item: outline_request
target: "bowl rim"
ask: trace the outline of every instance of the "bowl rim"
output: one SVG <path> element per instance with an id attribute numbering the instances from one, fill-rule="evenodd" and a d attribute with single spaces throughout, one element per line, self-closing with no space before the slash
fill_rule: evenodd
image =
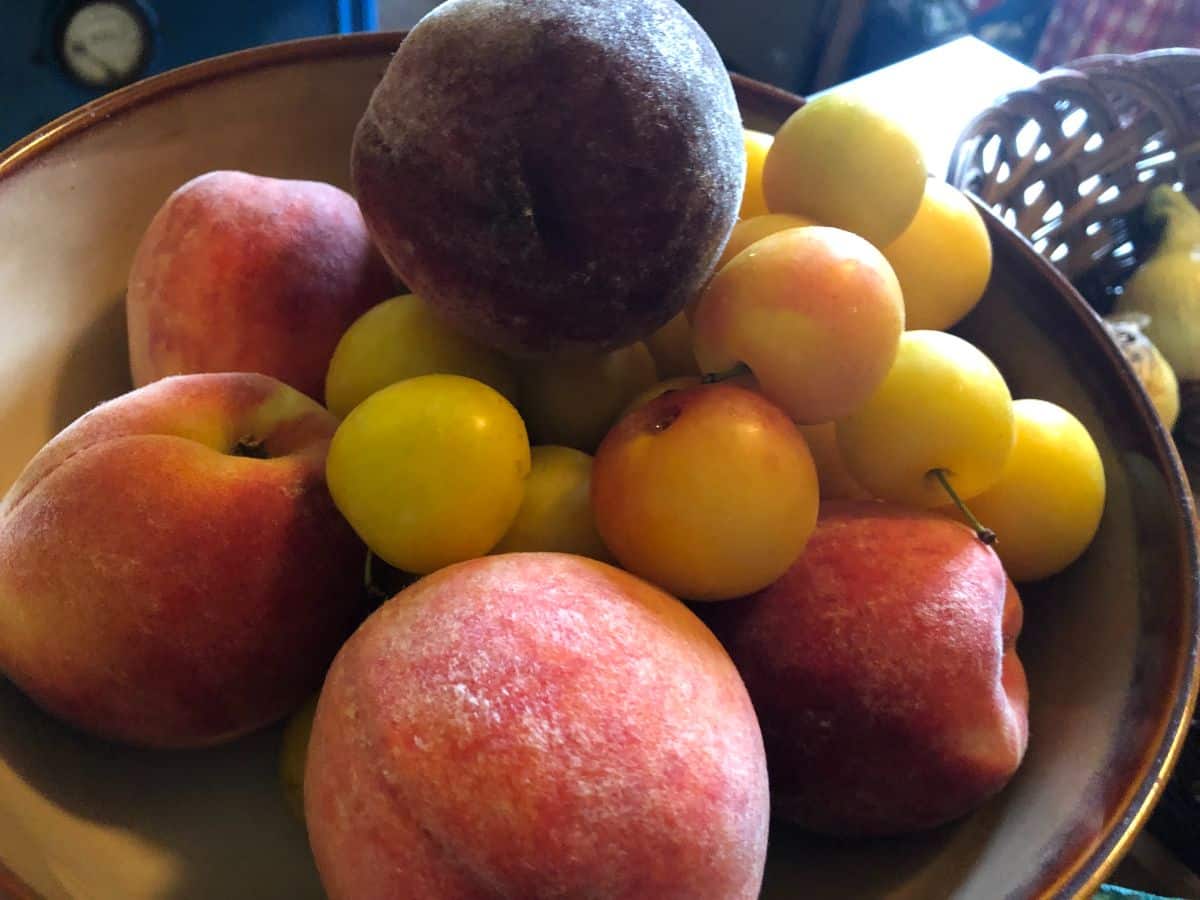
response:
<path id="1" fill-rule="evenodd" d="M 283 41 L 214 56 L 149 76 L 96 98 L 57 117 L 0 152 L 0 179 L 8 177 L 53 147 L 102 120 L 112 119 L 168 94 L 205 82 L 220 80 L 245 72 L 298 61 L 344 56 L 360 56 L 365 52 L 394 52 L 406 32 L 385 32 L 381 31 L 320 36 Z"/>
<path id="2" fill-rule="evenodd" d="M 1102 341 L 1105 351 L 1135 395 L 1160 460 L 1166 464 L 1169 491 L 1182 506 L 1184 538 L 1184 587 L 1190 590 L 1190 604 L 1180 611 L 1190 620 L 1184 623 L 1192 636 L 1191 647 L 1174 665 L 1175 683 L 1187 686 L 1179 691 L 1143 755 L 1143 761 L 1113 814 L 1089 841 L 1069 854 L 1072 858 L 1039 893 L 1042 897 L 1059 896 L 1070 886 L 1072 896 L 1091 896 L 1131 847 L 1162 794 L 1187 737 L 1200 689 L 1200 548 L 1195 503 L 1177 451 L 1126 360 L 1111 342 Z M 305 61 L 393 53 L 407 31 L 371 31 L 288 40 L 214 56 L 139 80 L 65 113 L 0 152 L 0 184 L 54 148 L 97 123 L 115 119 L 151 101 L 200 84 L 222 80 L 242 73 Z M 1029 242 L 971 194 L 975 207 L 994 221 L 1032 265 L 1057 287 L 1085 331 L 1104 338 L 1098 317 L 1065 278 Z M 752 94 L 758 103 L 783 119 L 805 103 L 803 98 L 781 88 L 735 73 L 730 76 L 737 94 Z M 0 893 L 18 900 L 40 900 L 39 895 L 0 860 Z"/>
<path id="3" fill-rule="evenodd" d="M 1141 755 L 1142 761 L 1104 825 L 1074 851 L 1075 863 L 1063 868 L 1043 890 L 1041 896 L 1091 897 L 1128 852 L 1155 810 L 1187 739 L 1200 695 L 1200 522 L 1197 518 L 1196 500 L 1180 456 L 1131 363 L 1108 336 L 1101 319 L 1067 278 L 1021 233 L 1009 225 L 977 195 L 966 192 L 979 213 L 993 226 L 988 231 L 1001 234 L 1027 263 L 1058 290 L 1081 330 L 1090 335 L 1137 403 L 1139 417 L 1150 438 L 1158 461 L 1164 463 L 1167 486 L 1174 502 L 1182 506 L 1181 589 L 1188 592 L 1190 602 L 1178 611 L 1184 616 L 1180 636 L 1190 635 L 1190 646 L 1174 661 L 1171 682 L 1181 686 Z"/>

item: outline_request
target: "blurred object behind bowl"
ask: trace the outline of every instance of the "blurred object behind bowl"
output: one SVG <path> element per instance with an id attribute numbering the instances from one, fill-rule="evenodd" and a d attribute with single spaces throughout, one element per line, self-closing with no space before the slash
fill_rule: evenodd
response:
<path id="1" fill-rule="evenodd" d="M 376 28 L 376 0 L 206 0 L 11 0 L 0 4 L 0 33 L 4 34 L 5 52 L 0 58 L 0 85 L 4 85 L 4 103 L 0 108 L 0 149 L 67 111 L 132 81 L 223 53 L 290 39 Z"/>

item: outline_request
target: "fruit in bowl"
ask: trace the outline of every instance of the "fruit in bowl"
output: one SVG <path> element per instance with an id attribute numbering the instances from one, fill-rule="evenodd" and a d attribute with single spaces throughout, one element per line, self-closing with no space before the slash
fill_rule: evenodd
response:
<path id="1" fill-rule="evenodd" d="M 751 371 L 764 394 L 801 424 L 819 424 L 849 415 L 864 402 L 892 367 L 904 326 L 904 303 L 893 271 L 882 255 L 863 238 L 842 229 L 816 226 L 787 229 L 760 239 L 729 261 L 713 278 L 699 300 L 693 321 L 695 354 L 703 370 L 716 373 L 743 362 Z"/>
<path id="2" fill-rule="evenodd" d="M 759 590 L 779 578 L 804 547 L 816 519 L 818 500 L 817 477 L 808 447 L 792 421 L 760 394 L 737 385 L 713 384 L 665 392 L 627 415 L 609 432 L 597 452 L 592 481 L 592 501 L 599 533 L 620 564 L 685 599 L 722 600 Z"/>
<path id="3" fill-rule="evenodd" d="M 0 504 L 0 669 L 48 710 L 80 728 L 117 740 L 154 747 L 203 746 L 229 740 L 281 719 L 318 685 L 328 662 L 362 615 L 361 545 L 336 510 L 324 482 L 325 455 L 337 421 L 313 401 L 267 375 L 202 374 L 166 378 L 99 406 L 56 436 L 31 462 Z"/>
<path id="4" fill-rule="evenodd" d="M 967 528 L 938 514 L 868 501 L 826 502 L 808 547 L 783 577 L 753 596 L 700 611 L 729 650 L 745 681 L 763 726 L 775 812 L 782 818 L 819 832 L 843 835 L 900 834 L 940 825 L 974 809 L 1008 782 L 1024 755 L 1027 739 L 1027 684 L 1015 647 L 1022 620 L 1021 603 L 997 556 Z"/>
<path id="5" fill-rule="evenodd" d="M 761 888 L 765 896 L 842 896 L 889 893 L 923 896 L 951 894 L 990 897 L 1002 892 L 1036 893 L 1057 880 L 1087 884 L 1100 877 L 1109 862 L 1098 846 L 1106 839 L 1127 834 L 1127 814 L 1144 808 L 1148 794 L 1138 794 L 1132 789 L 1153 790 L 1143 771 L 1134 772 L 1114 762 L 1132 759 L 1150 766 L 1163 748 L 1158 736 L 1173 733 L 1186 700 L 1170 693 L 1185 673 L 1186 648 L 1181 634 L 1147 631 L 1137 613 L 1139 602 L 1166 603 L 1168 597 L 1186 617 L 1180 585 L 1175 583 L 1186 541 L 1179 539 L 1180 554 L 1167 560 L 1156 588 L 1148 593 L 1129 577 L 1130 563 L 1145 551 L 1141 540 L 1150 534 L 1161 543 L 1163 522 L 1179 511 L 1172 503 L 1159 507 L 1137 506 L 1142 494 L 1128 488 L 1134 478 L 1161 477 L 1165 486 L 1174 490 L 1169 450 L 1153 443 L 1153 435 L 1136 416 L 1137 405 L 1116 368 L 1084 321 L 1072 319 L 1071 298 L 1056 294 L 1053 280 L 1039 271 L 995 221 L 986 219 L 991 239 L 996 243 L 992 283 L 980 306 L 962 323 L 961 332 L 994 359 L 1015 393 L 1042 393 L 1072 408 L 1096 439 L 1107 470 L 1113 472 L 1111 499 L 1093 551 L 1055 579 L 1022 587 L 1031 620 L 1023 638 L 1022 657 L 1028 667 L 1033 698 L 1030 750 L 1015 778 L 977 815 L 930 835 L 914 837 L 901 844 L 873 843 L 832 845 L 795 835 L 781 821 L 774 826 Z M 273 806 L 263 805 L 262 774 L 271 764 L 277 745 L 272 733 L 206 757 L 155 763 L 151 768 L 178 766 L 208 788 L 187 794 L 187 818 L 174 829 L 165 829 L 167 846 L 148 848 L 143 844 L 135 851 L 162 865 L 141 867 L 124 865 L 128 858 L 117 854 L 89 853 L 97 845 L 81 834 L 78 854 L 88 853 L 90 878 L 121 885 L 110 893 L 122 896 L 151 896 L 163 893 L 162 881 L 153 878 L 191 851 L 194 865 L 186 868 L 196 890 L 209 896 L 274 895 L 304 896 L 320 891 L 306 856 L 303 833 L 290 824 L 267 828 L 257 827 L 275 814 L 286 815 L 272 783 L 266 785 Z M 393 46 L 379 37 L 367 36 L 358 41 L 322 43 L 321 60 L 298 64 L 292 50 L 251 67 L 260 75 L 278 70 L 292 77 L 317 65 L 325 90 L 313 93 L 310 79 L 289 77 L 271 78 L 271 91 L 258 95 L 265 103 L 256 109 L 256 119 L 265 118 L 290 153 L 302 147 L 309 156 L 304 175 L 338 181 L 351 145 L 351 134 Z M 394 693 L 378 693 L 363 670 L 338 679 L 380 702 L 378 723 L 388 726 L 386 747 L 430 765 L 448 791 L 439 801 L 457 800 L 453 768 L 442 758 L 416 756 L 417 742 L 405 740 L 434 733 L 423 727 L 421 735 L 405 729 L 399 712 L 409 708 L 394 702 L 406 697 L 414 703 L 433 698 L 405 694 L 404 668 L 389 669 L 384 660 L 372 671 L 397 689 Z M 449 616 L 468 617 L 477 612 L 481 633 L 520 633 L 544 646 L 571 633 L 565 627 L 558 636 L 535 633 L 544 627 L 544 618 L 532 622 L 519 600 L 530 595 L 534 606 L 542 610 L 566 581 L 523 592 L 516 589 L 523 583 L 511 570 L 500 580 L 513 589 L 511 596 L 501 598 L 508 613 L 492 619 L 478 601 L 444 609 Z M 478 826 L 494 824 L 500 814 L 481 792 L 460 805 L 433 805 L 422 809 L 427 831 L 415 837 L 411 827 L 385 849 L 395 858 L 421 849 L 430 832 L 444 842 L 460 841 Z M 391 622 L 387 637 L 399 646 L 414 636 L 408 625 L 427 610 L 421 591 L 467 566 L 500 572 L 498 560 L 524 559 L 519 557 L 493 557 L 461 563 L 460 568 L 435 572 L 409 592 L 384 604 L 379 621 Z M 572 836 L 568 827 L 556 832 L 548 818 L 567 824 L 589 807 L 560 805 L 558 817 L 532 817 L 542 824 L 518 833 L 492 834 L 490 841 L 463 844 L 482 854 L 496 856 L 496 845 L 522 840 L 532 847 L 554 848 L 556 838 Z M 618 722 L 645 715 L 664 735 L 712 713 L 707 706 L 687 707 L 669 719 L 655 719 L 655 706 L 631 689 L 635 679 L 630 675 L 620 685 L 629 696 L 628 710 L 618 703 L 604 704 Z M 240 825 L 226 820 L 219 839 L 204 842 L 202 821 L 216 808 L 226 809 L 238 803 L 255 826 L 249 840 L 255 851 L 249 866 L 232 862 L 245 857 L 245 843 L 229 836 Z M 146 167 L 159 179 L 141 201 L 139 222 L 148 222 L 161 198 L 196 173 L 166 155 L 162 167 Z M 80 769 L 101 774 L 87 779 L 82 791 L 102 789 L 105 766 L 122 757 L 118 751 L 107 747 L 92 760 L 84 751 Z M 289 155 L 271 156 L 277 149 L 263 146 L 261 156 L 243 156 L 247 170 L 286 172 Z M 768 128 L 769 108 L 745 81 L 737 80 L 745 113 Z M 0 769 L 0 798 L 34 796 L 45 787 L 34 774 L 14 789 Z M 55 144 L 49 145 L 43 165 L 25 170 L 32 179 L 30 190 L 47 186 L 40 179 L 57 170 Z M 45 876 L 6 850 L 0 831 L 0 858 L 19 866 L 21 875 L 44 890 Z M 434 645 L 412 639 L 413 657 L 430 669 L 456 662 L 452 655 L 439 661 L 420 655 L 430 653 Z M 735 466 L 716 471 L 711 480 L 735 497 L 741 474 Z M 39 257 L 35 254 L 20 261 L 28 283 L 53 282 L 54 268 L 29 272 Z M 1038 352 L 1018 354 L 994 336 L 997 323 Z M 488 687 L 479 675 L 470 673 L 470 662 L 485 651 L 459 657 L 467 677 L 460 682 L 465 690 Z M 343 862 L 326 858 L 320 865 L 327 879 L 340 879 L 353 856 L 349 849 Z M 321 752 L 313 754 L 312 775 L 316 782 L 337 779 L 337 767 L 321 763 Z M 212 83 L 176 100 L 182 103 L 203 103 L 223 90 Z M 607 657 L 600 651 L 576 656 L 580 672 L 596 672 Z M 238 124 L 235 116 L 230 140 L 243 151 L 261 144 L 246 139 L 247 123 Z M 92 196 L 97 214 L 93 225 L 111 225 L 116 213 L 104 214 L 104 200 L 81 187 L 82 196 Z M 534 855 L 535 870 L 521 875 L 531 879 L 544 875 L 556 858 L 549 852 Z M 224 136 L 209 135 L 214 159 L 230 159 Z M 590 615 L 579 624 L 595 637 L 603 636 L 606 622 Z M 1096 817 L 1096 784 L 1104 785 L 1104 798 L 1121 797 L 1109 803 L 1104 816 Z M 487 758 L 473 757 L 467 770 L 483 778 L 490 775 Z M 2 752 L 7 764 L 36 768 L 10 746 Z M 547 764 L 519 771 L 548 776 L 541 784 L 553 786 L 554 767 Z M 81 305 L 98 290 L 94 279 L 71 295 Z M 579 708 L 575 703 L 530 710 L 530 723 L 541 721 L 533 715 Z M 121 125 L 143 121 L 144 105 L 121 113 Z M 125 265 L 138 236 L 125 234 L 127 245 L 112 254 Z M 404 807 L 392 804 L 387 812 L 392 825 L 404 825 Z M 1094 840 L 1082 848 L 1077 842 L 1062 843 L 1063 833 L 1090 835 Z M 644 819 L 625 823 L 629 834 L 651 834 Z M 768 403 L 745 376 L 734 376 L 741 389 Z M 660 641 L 635 648 L 637 653 L 665 653 L 667 644 Z M 128 267 L 115 278 L 100 282 L 99 289 L 117 291 Z M 687 872 L 664 872 L 660 866 L 654 872 L 677 879 L 676 885 L 688 885 Z M 374 777 L 381 775 L 370 758 L 358 760 L 364 774 Z M 447 729 L 453 724 L 432 711 L 427 726 Z M 1142 715 L 1169 718 L 1162 729 L 1152 730 Z M 145 791 L 136 798 L 140 809 L 155 802 L 155 792 Z M 72 334 L 65 321 L 55 347 L 62 348 Z M 1078 370 L 1064 361 L 1078 358 L 1080 354 L 1092 364 Z M 242 778 L 238 754 L 244 754 L 254 762 Z M 1137 451 L 1148 457 L 1149 465 L 1136 465 L 1127 456 Z M 462 373 L 421 373 L 420 378 L 462 377 Z M 348 876 L 360 886 L 372 873 L 361 871 Z M 317 744 L 335 738 L 318 724 Z M 39 818 L 31 817 L 36 842 L 43 837 Z M 704 502 L 702 495 L 680 497 L 681 505 Z M 705 391 L 723 387 L 710 371 Z M 652 665 L 634 674 L 658 677 L 662 674 Z M 600 595 L 589 587 L 582 600 L 596 603 Z M 98 164 L 114 165 L 112 154 L 99 154 Z M 220 766 L 227 778 L 213 779 L 209 768 Z M 39 423 L 56 421 L 39 406 Z M 328 709 L 345 713 L 345 706 L 329 699 Z M 631 766 L 639 758 L 627 753 L 619 762 Z M 9 467 L 28 461 L 11 456 L 4 460 Z M 315 832 L 328 826 L 328 821 L 308 823 Z M 1177 519 L 1185 537 L 1190 526 L 1181 515 Z M 1073 652 L 1064 655 L 1058 645 L 1068 640 Z M 540 656 L 532 652 L 527 661 L 533 671 Z M 21 382 L 36 396 L 36 380 Z M 1124 678 L 1137 661 L 1138 678 Z M 578 799 L 583 792 L 564 790 L 562 794 Z M 389 773 L 402 780 L 410 773 L 399 770 Z M 327 92 L 340 98 L 326 107 Z M 637 604 L 619 607 L 632 616 Z M 997 638 L 1002 638 L 1002 626 L 992 622 Z M 523 657 L 515 655 L 508 662 L 513 669 Z M 778 114 L 769 120 L 771 130 L 780 123 Z M 1120 416 L 1133 410 L 1135 418 L 1125 422 Z M 447 481 L 454 482 L 454 467 L 448 467 Z M 1135 749 L 1129 751 L 1131 734 L 1137 736 Z M 682 833 L 674 837 L 682 843 L 692 836 Z M 717 655 L 705 650 L 704 659 L 715 660 Z M 1062 804 L 1062 797 L 1078 798 L 1077 802 Z M 315 118 L 321 124 L 315 131 L 308 128 Z M 885 456 L 890 448 L 883 444 L 877 449 Z M 515 406 L 519 412 L 522 404 L 518 390 Z M 460 598 L 469 596 L 465 589 L 454 593 Z M 438 634 L 444 646 L 450 635 Z M 715 602 L 737 604 L 737 598 Z M 397 517 L 409 510 L 398 506 Z M 389 718 L 385 705 L 397 713 Z M 1095 646 L 1085 635 L 1096 635 Z M 752 241 L 744 252 L 754 252 Z M 1 704 L 0 716 L 9 711 Z M 628 405 L 641 408 L 636 399 Z M 746 867 L 754 878 L 755 867 Z"/>
<path id="6" fill-rule="evenodd" d="M 306 819 L 323 882 L 331 898 L 417 896 L 431 900 L 463 896 L 663 897 L 753 900 L 761 885 L 768 826 L 766 766 L 758 724 L 741 679 L 718 641 L 683 604 L 647 583 L 604 564 L 565 554 L 520 553 L 486 557 L 449 567 L 411 586 L 376 612 L 346 645 L 333 665 L 318 703 L 304 780 Z"/>
<path id="7" fill-rule="evenodd" d="M 319 401 L 337 339 L 361 313 L 393 293 L 393 278 L 370 240 L 354 198 L 331 185 L 313 181 L 264 177 L 240 171 L 214 171 L 192 179 L 172 193 L 149 225 L 132 262 L 126 299 L 130 357 L 135 385 L 140 386 L 168 375 L 220 371 L 251 371 L 274 376 Z"/>
<path id="8" fill-rule="evenodd" d="M 522 356 L 617 349 L 667 323 L 708 277 L 739 210 L 746 162 L 743 133 L 732 88 L 718 53 L 705 33 L 674 0 L 611 0 L 603 5 L 563 0 L 518 4 L 482 0 L 452 0 L 437 7 L 412 30 L 380 81 L 356 130 L 352 154 L 354 189 L 379 248 L 405 282 L 470 337 Z"/>

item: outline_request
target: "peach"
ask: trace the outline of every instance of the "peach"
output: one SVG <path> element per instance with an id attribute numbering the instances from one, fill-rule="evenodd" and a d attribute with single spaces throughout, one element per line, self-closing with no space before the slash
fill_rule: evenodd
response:
<path id="1" fill-rule="evenodd" d="M 396 273 L 451 323 L 477 340 L 520 356 L 610 350 L 644 339 L 678 313 L 709 276 L 739 212 L 746 162 L 743 130 L 729 76 L 708 36 L 674 0 L 538 1 L 450 0 L 431 12 L 413 28 L 394 56 L 356 130 L 352 152 L 354 190 L 376 242 Z"/>
<path id="2" fill-rule="evenodd" d="M 758 896 L 765 860 L 768 817 L 766 770 L 758 724 L 737 672 L 715 638 L 680 602 L 622 570 L 567 554 L 519 553 L 469 560 L 425 577 L 377 610 L 343 648 L 332 666 L 318 702 L 304 782 L 306 823 L 321 879 L 331 900 L 572 897 L 749 900 Z"/>
<path id="3" fill-rule="evenodd" d="M 363 613 L 362 570 L 365 550 L 333 506 L 324 481 L 324 459 L 337 420 L 312 400 L 266 375 L 213 374 L 168 377 L 101 405 L 68 426 L 34 457 L 0 504 L 0 670 L 46 710 L 81 729 L 121 742 L 158 747 L 208 746 L 248 732 L 284 716 L 319 687 L 325 668 Z"/>
<path id="4" fill-rule="evenodd" d="M 725 371 L 740 362 L 748 365 L 763 393 L 801 424 L 816 424 L 845 416 L 857 409 L 881 382 L 895 359 L 904 327 L 904 307 L 898 282 L 884 256 L 864 239 L 843 230 L 821 226 L 785 229 L 756 241 L 728 262 L 712 279 L 701 298 L 692 323 L 695 355 L 704 372 Z"/>
<path id="5" fill-rule="evenodd" d="M 838 835 L 881 835 L 928 829 L 968 813 L 1006 784 L 1022 760 L 1027 740 L 1027 691 L 1024 671 L 1013 647 L 1022 619 L 1020 601 L 997 556 L 966 527 L 939 514 L 868 501 L 827 502 L 806 549 L 783 578 L 757 595 L 704 608 L 703 614 L 732 655 L 750 693 L 763 730 L 775 814 L 808 829 Z"/>
<path id="6" fill-rule="evenodd" d="M 340 335 L 369 308 L 395 293 L 394 278 L 370 241 L 360 211 L 351 195 L 325 183 L 263 177 L 236 171 L 214 171 L 191 180 L 173 192 L 153 218 L 140 243 L 131 266 L 127 296 L 129 354 L 135 387 L 168 375 L 228 371 L 257 372 L 275 377 L 321 401 L 326 372 Z"/>

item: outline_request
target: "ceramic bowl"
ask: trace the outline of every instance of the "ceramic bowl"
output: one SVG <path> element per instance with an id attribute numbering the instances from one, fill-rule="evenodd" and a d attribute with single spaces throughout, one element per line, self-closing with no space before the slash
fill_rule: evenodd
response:
<path id="1" fill-rule="evenodd" d="M 1178 750 L 1196 692 L 1197 564 L 1192 506 L 1177 457 L 1130 371 L 1078 295 L 1020 237 L 988 214 L 996 267 L 984 301 L 958 330 L 993 356 L 1017 396 L 1038 396 L 1070 408 L 1098 439 L 1110 490 L 1101 530 L 1086 555 L 1062 575 L 1025 590 L 1026 624 L 1020 644 L 1032 695 L 1029 753 L 1016 779 L 989 804 L 962 822 L 916 838 L 865 842 L 819 841 L 782 827 L 774 827 L 764 897 L 890 898 L 1071 896 L 1090 892 L 1111 870 L 1147 816 Z M 0 434 L 0 490 L 4 490 L 45 440 L 93 405 L 129 388 L 122 301 L 130 260 L 143 229 L 168 193 L 195 174 L 222 167 L 347 184 L 351 132 L 401 36 L 372 33 L 283 44 L 207 61 L 133 85 L 60 119 L 0 156 Z M 12 686 L 0 679 L 0 889 L 18 897 L 153 899 L 317 898 L 322 895 L 302 829 L 283 806 L 275 771 L 279 732 L 274 729 L 214 751 L 164 753 L 133 751 L 83 737 L 43 715 Z M 771 130 L 801 101 L 777 90 L 739 79 L 736 86 L 748 126 Z"/>

